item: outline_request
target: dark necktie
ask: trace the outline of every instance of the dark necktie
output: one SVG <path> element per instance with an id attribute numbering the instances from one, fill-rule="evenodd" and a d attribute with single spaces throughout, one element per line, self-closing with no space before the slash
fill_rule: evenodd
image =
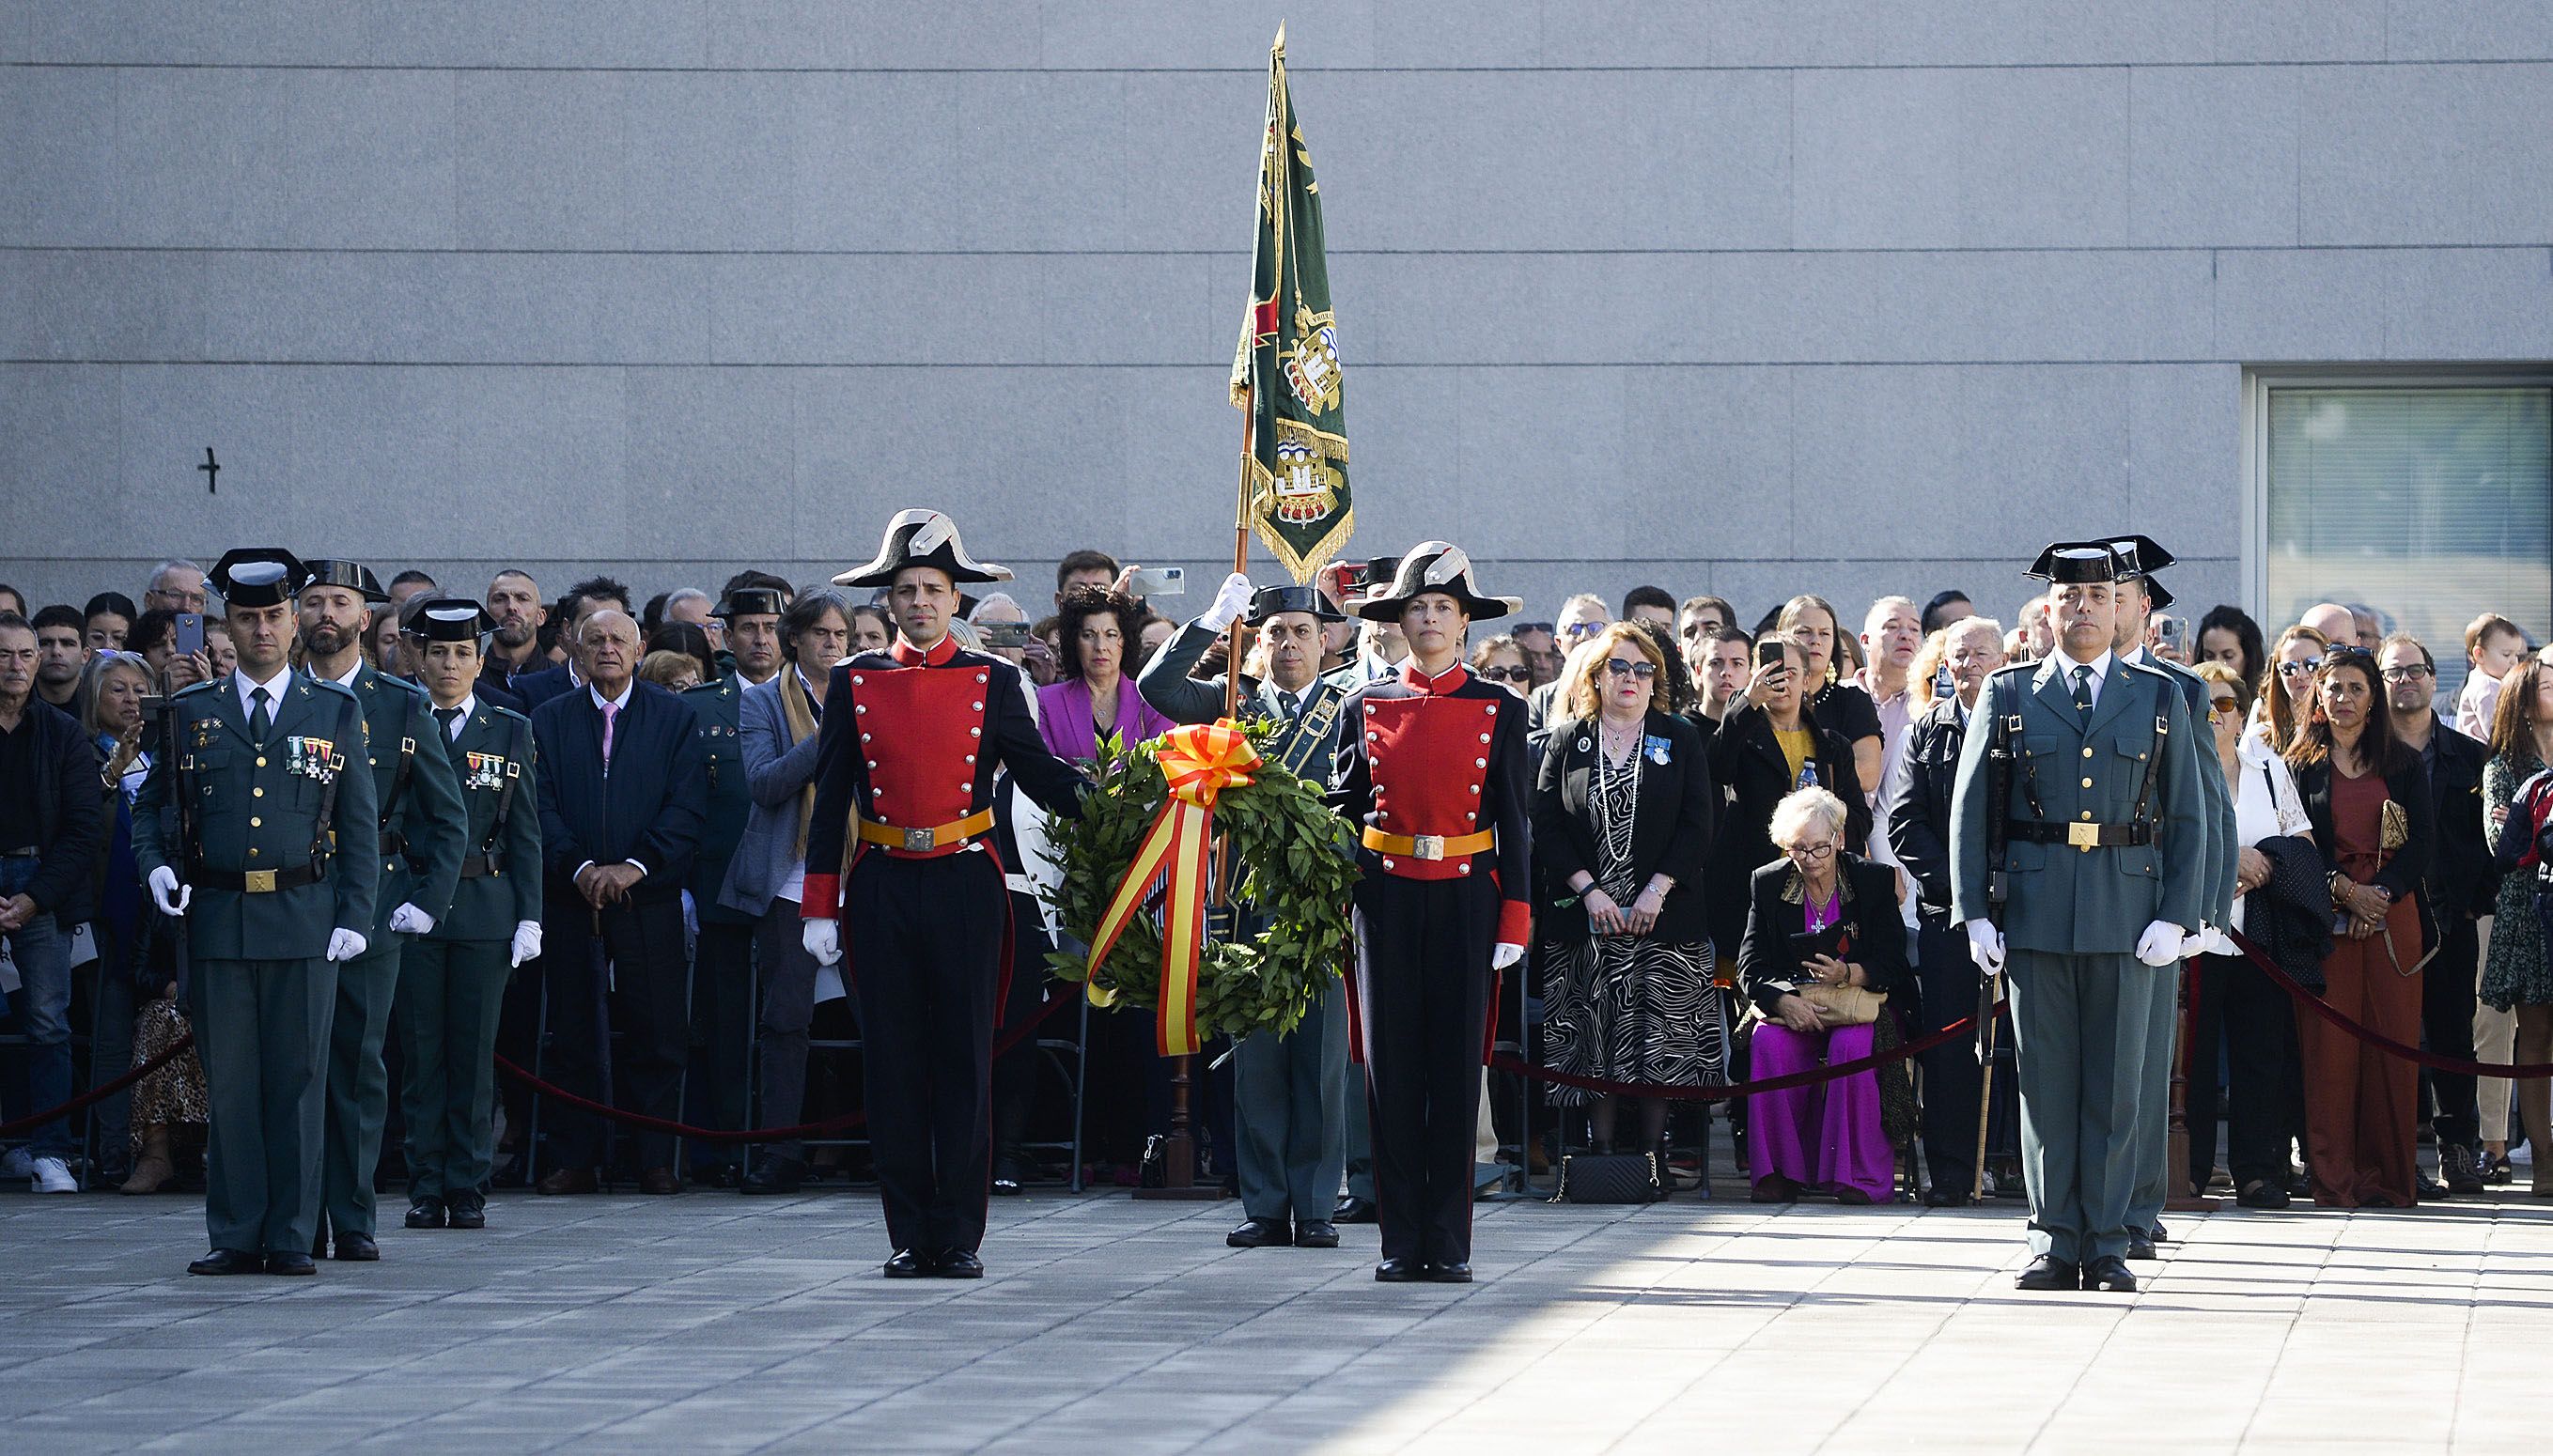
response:
<path id="1" fill-rule="evenodd" d="M 450 741 L 454 735 L 453 724 L 461 715 L 461 709 L 457 707 L 448 708 L 438 707 L 432 710 L 446 740 Z"/>
<path id="2" fill-rule="evenodd" d="M 2087 711 L 2094 705 L 2089 685 L 2092 670 L 2088 665 L 2078 665 L 2072 668 L 2073 686 L 2072 697 L 2079 711 Z"/>
<path id="3" fill-rule="evenodd" d="M 273 719 L 270 710 L 271 694 L 265 686 L 253 687 L 252 696 L 253 706 L 248 720 L 252 740 L 262 745 L 272 729 Z"/>

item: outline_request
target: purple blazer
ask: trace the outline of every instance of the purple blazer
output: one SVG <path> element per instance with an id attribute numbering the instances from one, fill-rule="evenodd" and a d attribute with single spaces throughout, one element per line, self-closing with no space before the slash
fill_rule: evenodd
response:
<path id="1" fill-rule="evenodd" d="M 1040 730 L 1050 751 L 1066 761 L 1095 762 L 1098 758 L 1096 729 L 1089 686 L 1081 680 L 1069 679 L 1038 687 Z M 1133 676 L 1121 676 L 1117 690 L 1116 732 L 1123 743 L 1137 743 L 1156 737 L 1177 726 L 1143 699 Z"/>

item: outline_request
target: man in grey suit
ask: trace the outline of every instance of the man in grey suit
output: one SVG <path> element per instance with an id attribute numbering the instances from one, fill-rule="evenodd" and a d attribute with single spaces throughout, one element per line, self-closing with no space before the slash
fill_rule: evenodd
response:
<path id="1" fill-rule="evenodd" d="M 748 818 L 718 899 L 723 907 L 757 917 L 755 933 L 761 995 L 758 1030 L 762 1125 L 791 1125 L 801 1120 L 818 966 L 802 944 L 801 906 L 821 718 L 832 667 L 849 654 L 851 605 L 839 591 L 818 588 L 798 596 L 782 615 L 779 629 L 783 667 L 775 676 L 744 690 L 739 704 L 740 746 L 750 803 Z M 798 1192 L 807 1173 L 802 1141 L 772 1145 L 741 1182 L 746 1195 L 783 1195 Z"/>
<path id="2" fill-rule="evenodd" d="M 2105 544 L 2063 543 L 2047 550 L 2029 574 L 2048 580 L 2058 650 L 2041 662 L 2005 670 L 1990 677 L 1962 751 L 1952 797 L 1953 914 L 1964 923 L 1973 956 L 1990 975 L 2004 970 L 2008 950 L 2034 1260 L 2016 1282 L 2021 1289 L 2135 1291 L 2125 1259 L 2139 1169 L 2138 1131 L 2157 976 L 2174 964 L 2205 911 L 2205 857 L 2166 849 L 2204 843 L 2207 809 L 2196 728 L 2171 677 L 2114 656 L 2119 561 Z"/>
<path id="3" fill-rule="evenodd" d="M 2182 968 L 2177 962 L 2151 987 L 2154 997 L 2144 1069 L 2138 1158 L 2138 1188 L 2130 1208 L 2130 1260 L 2156 1258 L 2155 1241 L 2165 1236 L 2159 1217 L 2169 1197 L 2169 1089 L 2176 1050 Z M 2132 536 L 2106 542 L 2119 562 L 2118 604 L 2112 647 L 2122 661 L 2167 673 L 2181 692 L 2197 736 L 2206 738 L 2211 707 L 2206 682 L 2185 667 L 2157 657 L 2145 641 L 2150 617 L 2174 599 L 2153 572 L 2173 564 L 2175 558 L 2148 537 Z M 2238 850 L 2233 803 L 2220 771 L 2198 775 L 2206 799 L 2206 833 L 2201 844 L 2163 846 L 2166 854 L 2197 855 L 2203 868 L 2202 916 L 2206 926 L 2223 926 L 2230 916 Z M 2212 743 L 2198 753 L 2203 765 L 2212 760 Z"/>
<path id="4" fill-rule="evenodd" d="M 1332 979 L 1316 1008 L 1288 1035 L 1261 1031 L 1244 1038 L 1233 1057 L 1238 1179 L 1247 1220 L 1226 1236 L 1232 1247 L 1284 1246 L 1332 1248 L 1340 1242 L 1332 1216 L 1345 1171 L 1347 1020 L 1343 982 Z M 1352 666 L 1326 676 L 1319 675 L 1326 625 L 1344 619 L 1310 586 L 1276 586 L 1254 591 L 1246 574 L 1234 573 L 1207 612 L 1165 643 L 1139 675 L 1138 687 L 1154 708 L 1182 723 L 1211 722 L 1224 714 L 1226 678 L 1193 679 L 1188 673 L 1221 633 L 1238 620 L 1259 632 L 1267 655 L 1267 676 L 1255 683 L 1245 677 L 1239 713 L 1283 724 L 1269 756 L 1296 774 L 1326 787 L 1333 778 L 1340 725 L 1353 722 L 1363 676 Z"/>

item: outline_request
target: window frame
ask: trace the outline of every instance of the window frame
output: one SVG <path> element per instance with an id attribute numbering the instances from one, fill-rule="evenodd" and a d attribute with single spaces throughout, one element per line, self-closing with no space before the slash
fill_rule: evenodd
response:
<path id="1" fill-rule="evenodd" d="M 2241 588 L 2246 611 L 2273 632 L 2268 613 L 2269 427 L 2271 392 L 2277 389 L 2541 388 L 2553 391 L 2553 363 L 2506 364 L 2266 365 L 2245 365 L 2242 374 L 2241 452 L 2244 488 L 2242 492 Z M 2542 604 L 2553 616 L 2553 600 Z M 2461 642 L 2449 646 L 2461 654 Z"/>

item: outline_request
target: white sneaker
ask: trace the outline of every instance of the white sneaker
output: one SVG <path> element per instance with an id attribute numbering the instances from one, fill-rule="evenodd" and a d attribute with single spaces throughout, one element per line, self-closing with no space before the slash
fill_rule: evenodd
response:
<path id="1" fill-rule="evenodd" d="M 33 1160 L 24 1146 L 10 1148 L 5 1154 L 0 1154 L 0 1177 L 11 1180 L 32 1178 L 34 1174 Z"/>
<path id="2" fill-rule="evenodd" d="M 39 1194 L 68 1194 L 77 1192 L 77 1187 L 63 1159 L 53 1157 L 32 1159 L 31 1186 L 33 1192 Z"/>

